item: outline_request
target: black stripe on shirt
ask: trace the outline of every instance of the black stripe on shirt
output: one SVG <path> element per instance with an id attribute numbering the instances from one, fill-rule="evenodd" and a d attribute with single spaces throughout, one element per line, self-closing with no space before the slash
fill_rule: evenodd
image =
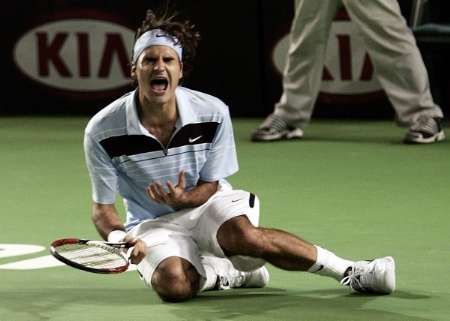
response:
<path id="1" fill-rule="evenodd" d="M 99 142 L 110 157 L 127 156 L 163 150 L 161 144 L 156 140 L 154 138 L 143 135 L 121 135 L 107 138 Z M 175 135 L 171 141 L 168 149 L 176 147 L 180 147 L 188 145 L 193 145 L 207 143 L 212 143 L 216 133 L 219 123 L 215 122 L 203 122 L 205 123 L 188 124 L 180 129 Z"/>
<path id="2" fill-rule="evenodd" d="M 203 122 L 205 123 L 188 124 L 180 129 L 175 135 L 170 143 L 169 148 L 178 147 L 189 145 L 193 145 L 207 143 L 212 143 L 216 133 L 217 128 L 220 123 L 214 122 Z"/>
<path id="3" fill-rule="evenodd" d="M 125 135 L 121 136 L 116 136 L 107 138 L 99 142 L 111 158 L 126 155 L 132 155 L 155 151 L 162 150 L 161 145 L 154 139 L 150 137 L 143 135 Z"/>

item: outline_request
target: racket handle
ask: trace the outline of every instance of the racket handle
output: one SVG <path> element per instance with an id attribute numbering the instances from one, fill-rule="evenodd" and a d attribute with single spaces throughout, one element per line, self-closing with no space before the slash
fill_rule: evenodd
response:
<path id="1" fill-rule="evenodd" d="M 105 242 L 103 243 L 112 247 L 122 249 L 126 249 L 130 248 L 130 244 L 127 242 Z"/>

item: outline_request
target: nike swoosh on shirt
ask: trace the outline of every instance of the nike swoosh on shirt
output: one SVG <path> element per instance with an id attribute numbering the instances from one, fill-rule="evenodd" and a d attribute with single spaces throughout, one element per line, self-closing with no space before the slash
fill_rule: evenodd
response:
<path id="1" fill-rule="evenodd" d="M 194 138 L 189 138 L 189 143 L 193 143 L 197 141 L 201 138 L 202 138 L 202 135 L 199 136 Z"/>

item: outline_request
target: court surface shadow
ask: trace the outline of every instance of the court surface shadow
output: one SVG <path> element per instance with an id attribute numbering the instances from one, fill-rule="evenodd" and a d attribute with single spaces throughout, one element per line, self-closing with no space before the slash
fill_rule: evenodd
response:
<path id="1" fill-rule="evenodd" d="M 290 291 L 274 288 L 267 288 L 263 289 L 242 289 L 224 292 L 208 292 L 191 301 L 178 305 L 172 312 L 177 319 L 194 320 L 281 320 L 285 321 L 312 320 L 343 320 L 347 321 L 360 320 L 424 321 L 430 319 L 425 319 L 388 311 L 377 310 L 363 307 L 368 303 L 381 297 L 380 296 L 370 295 L 349 294 L 348 291 L 342 289 L 305 291 Z M 383 297 L 392 300 L 400 299 L 407 300 L 427 300 L 428 296 L 415 294 L 402 291 L 398 291 L 393 295 Z"/>
<path id="2" fill-rule="evenodd" d="M 253 289 L 242 289 L 226 291 L 217 291 L 205 292 L 198 297 L 186 302 L 174 304 L 162 302 L 153 291 L 145 288 L 139 289 L 118 289 L 50 288 L 45 289 L 0 291 L 2 307 L 9 311 L 11 316 L 22 314 L 28 315 L 27 321 L 42 320 L 51 320 L 52 316 L 70 311 L 87 311 L 86 308 L 95 309 L 100 312 L 104 310 L 104 317 L 110 320 L 123 320 L 124 315 L 107 315 L 110 307 L 122 307 L 126 309 L 132 309 L 137 312 L 142 310 L 142 320 L 146 320 L 145 315 L 150 311 L 155 310 L 156 306 L 164 311 L 165 316 L 159 319 L 155 315 L 151 320 L 228 320 L 255 321 L 281 320 L 285 321 L 294 320 L 343 320 L 348 321 L 359 320 L 425 321 L 425 319 L 393 312 L 373 309 L 364 307 L 367 303 L 380 298 L 387 300 L 425 300 L 431 297 L 401 291 L 397 291 L 394 295 L 381 297 L 372 295 L 349 294 L 346 290 L 339 289 L 307 291 L 294 291 L 275 288 Z"/>

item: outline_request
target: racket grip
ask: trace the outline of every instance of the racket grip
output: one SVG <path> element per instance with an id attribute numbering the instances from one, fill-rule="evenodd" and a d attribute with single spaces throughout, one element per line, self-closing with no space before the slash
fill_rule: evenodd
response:
<path id="1" fill-rule="evenodd" d="M 123 241 L 126 235 L 126 232 L 121 230 L 114 230 L 109 233 L 107 238 L 108 242 L 114 243 L 118 243 Z"/>
<path id="2" fill-rule="evenodd" d="M 133 249 L 134 251 L 134 247 L 129 247 L 126 252 L 126 257 L 129 263 L 131 263 L 131 257 L 130 259 Z"/>

